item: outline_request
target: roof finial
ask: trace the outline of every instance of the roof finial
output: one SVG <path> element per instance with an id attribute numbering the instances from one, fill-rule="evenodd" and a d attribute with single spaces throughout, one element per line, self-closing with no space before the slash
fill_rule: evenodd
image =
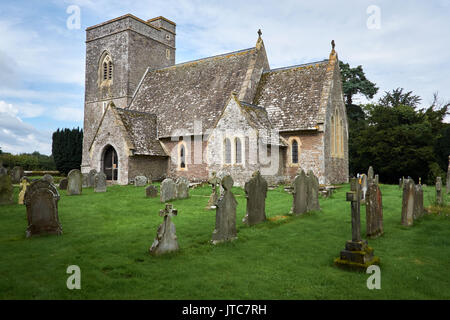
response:
<path id="1" fill-rule="evenodd" d="M 333 52 L 335 48 L 335 41 L 333 40 L 331 42 Z"/>
<path id="2" fill-rule="evenodd" d="M 261 29 L 258 29 L 258 32 L 257 32 L 259 36 L 260 38 L 262 34 L 262 33 Z"/>

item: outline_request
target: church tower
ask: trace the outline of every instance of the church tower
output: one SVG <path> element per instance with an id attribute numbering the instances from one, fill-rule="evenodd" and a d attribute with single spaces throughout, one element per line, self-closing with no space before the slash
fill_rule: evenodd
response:
<path id="1" fill-rule="evenodd" d="M 170 66 L 175 64 L 175 36 L 176 24 L 162 16 L 145 21 L 132 15 L 128 14 L 91 27 L 86 29 L 86 51 L 85 84 L 84 125 L 83 152 L 81 170 L 86 174 L 91 168 L 89 149 L 91 143 L 107 105 L 112 102 L 116 107 L 127 108 L 139 83 L 148 68 L 152 70 Z"/>

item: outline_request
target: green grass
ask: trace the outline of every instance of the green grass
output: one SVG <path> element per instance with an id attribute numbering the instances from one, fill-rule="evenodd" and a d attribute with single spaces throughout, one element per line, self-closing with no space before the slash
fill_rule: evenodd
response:
<path id="1" fill-rule="evenodd" d="M 63 230 L 63 236 L 45 236 L 28 239 L 24 238 L 27 225 L 25 206 L 14 205 L 0 206 L 0 299 L 450 299 L 450 216 L 430 214 L 415 222 L 415 226 L 408 228 L 401 226 L 401 192 L 397 186 L 382 185 L 385 235 L 368 243 L 381 260 L 381 290 L 368 290 L 366 286 L 368 274 L 345 271 L 335 267 L 333 262 L 351 235 L 350 203 L 345 201 L 345 192 L 350 189 L 347 183 L 329 199 L 320 199 L 321 211 L 295 217 L 288 214 L 293 198 L 281 188 L 268 192 L 266 203 L 267 216 L 270 220 L 257 226 L 249 227 L 242 224 L 246 203 L 243 190 L 239 188 L 232 189 L 239 204 L 237 210 L 238 240 L 214 246 L 209 243 L 215 224 L 215 212 L 204 210 L 210 191 L 208 186 L 192 190 L 190 199 L 173 201 L 179 215 L 174 218 L 180 248 L 179 252 L 157 257 L 151 256 L 148 252 L 162 219 L 157 213 L 165 206 L 156 198 L 145 198 L 145 187 L 109 186 L 107 193 L 94 193 L 92 188 L 84 189 L 81 196 L 68 196 L 62 190 L 59 205 L 59 215 Z M 68 290 L 66 285 L 68 265 L 78 265 L 81 269 L 81 290 Z M 427 207 L 434 201 L 434 187 L 424 187 L 424 200 Z M 365 208 L 361 207 L 362 231 L 365 235 Z M 19 190 L 15 187 L 15 200 Z M 446 195 L 447 204 L 450 197 Z"/>

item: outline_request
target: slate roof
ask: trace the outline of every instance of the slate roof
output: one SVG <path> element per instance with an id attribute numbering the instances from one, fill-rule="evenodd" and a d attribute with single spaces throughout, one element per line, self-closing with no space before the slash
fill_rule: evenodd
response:
<path id="1" fill-rule="evenodd" d="M 269 119 L 273 126 L 281 131 L 302 130 L 307 130 L 316 129 L 317 123 L 322 121 L 320 113 L 320 102 L 323 89 L 328 80 L 327 73 L 328 59 L 323 61 L 283 68 L 273 69 L 264 73 L 261 78 L 253 103 L 264 107 L 267 111 Z"/>
<path id="2" fill-rule="evenodd" d="M 147 70 L 137 89 L 129 108 L 157 115 L 158 138 L 169 137 L 176 135 L 182 135 L 181 131 L 192 134 L 194 121 L 202 121 L 203 134 L 206 129 L 212 129 L 229 97 L 231 92 L 239 92 L 246 75 L 251 58 L 256 52 L 256 48 L 247 49 L 184 63 L 156 70 Z M 175 135 L 175 129 L 179 131 Z"/>
<path id="3" fill-rule="evenodd" d="M 115 107 L 117 113 L 122 121 L 131 141 L 135 147 L 134 152 L 135 155 L 167 156 L 167 154 L 157 139 L 157 119 L 156 115 L 143 112 L 123 109 Z"/>

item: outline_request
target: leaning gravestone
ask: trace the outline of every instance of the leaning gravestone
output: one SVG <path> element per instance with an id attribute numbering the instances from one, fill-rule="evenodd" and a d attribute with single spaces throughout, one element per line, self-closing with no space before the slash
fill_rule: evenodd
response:
<path id="1" fill-rule="evenodd" d="M 31 183 L 30 187 L 26 191 L 24 200 L 27 210 L 28 227 L 25 236 L 30 237 L 35 235 L 39 235 L 47 233 L 52 234 L 62 234 L 62 229 L 58 215 L 58 203 L 60 196 L 55 186 L 47 181 L 41 179 Z"/>
<path id="2" fill-rule="evenodd" d="M 67 190 L 68 180 L 67 178 L 64 178 L 60 180 L 59 185 L 59 189 L 62 190 Z"/>
<path id="3" fill-rule="evenodd" d="M 443 204 L 442 189 L 442 182 L 441 177 L 437 177 L 436 180 L 436 203 L 439 207 L 440 206 Z"/>
<path id="4" fill-rule="evenodd" d="M 160 201 L 163 203 L 173 200 L 177 198 L 176 191 L 176 186 L 174 181 L 170 178 L 167 178 L 162 181 L 160 188 Z"/>
<path id="5" fill-rule="evenodd" d="M 419 218 L 423 216 L 424 212 L 423 195 L 423 193 L 422 186 L 419 184 L 415 186 L 415 191 L 414 208 L 414 212 L 413 214 L 414 220 Z"/>
<path id="6" fill-rule="evenodd" d="M 11 177 L 2 170 L 2 172 L 0 172 L 0 205 L 7 204 L 12 204 L 13 202 L 13 186 L 11 181 Z"/>
<path id="7" fill-rule="evenodd" d="M 106 178 L 106 174 L 102 173 L 104 172 L 100 172 L 96 174 L 94 178 L 94 192 L 98 192 L 98 193 L 107 191 Z"/>
<path id="8" fill-rule="evenodd" d="M 146 177 L 144 176 L 136 176 L 134 180 L 134 183 L 136 187 L 146 186 L 148 181 Z"/>
<path id="9" fill-rule="evenodd" d="M 367 191 L 366 198 L 366 236 L 369 238 L 375 238 L 383 234 L 383 223 L 382 200 L 382 196 L 381 191 L 378 185 L 373 181 L 369 186 Z"/>
<path id="10" fill-rule="evenodd" d="M 20 185 L 21 190 L 18 197 L 18 204 L 22 205 L 24 204 L 24 200 L 25 194 L 27 189 L 30 184 L 28 178 L 24 177 L 23 177 L 21 182 Z"/>
<path id="11" fill-rule="evenodd" d="M 249 181 L 245 183 L 244 189 L 246 194 L 247 202 L 246 216 L 244 217 L 243 222 L 251 226 L 257 224 L 266 220 L 265 207 L 265 201 L 267 193 L 268 187 L 267 181 L 262 177 L 259 171 L 255 171 Z"/>
<path id="12" fill-rule="evenodd" d="M 294 179 L 293 186 L 293 204 L 292 213 L 295 215 L 304 214 L 307 210 L 307 189 L 308 187 L 307 182 L 307 178 L 303 170 L 304 169 L 300 169 L 297 175 Z"/>
<path id="13" fill-rule="evenodd" d="M 405 226 L 409 226 L 413 225 L 414 215 L 414 209 L 415 191 L 415 187 L 413 179 L 405 179 L 403 182 L 403 189 L 402 210 L 401 223 Z"/>
<path id="14" fill-rule="evenodd" d="M 21 178 L 24 176 L 24 172 L 23 168 L 19 166 L 16 166 L 12 169 L 11 174 L 11 179 L 13 184 L 21 183 L 20 182 Z"/>
<path id="15" fill-rule="evenodd" d="M 92 187 L 94 186 L 94 182 L 95 176 L 97 172 L 95 169 L 91 169 L 89 172 L 88 177 L 88 182 L 87 180 L 88 187 Z"/>
<path id="16" fill-rule="evenodd" d="M 49 174 L 45 174 L 42 178 L 42 180 L 48 181 L 49 183 L 53 184 L 54 182 L 54 178 Z"/>
<path id="17" fill-rule="evenodd" d="M 216 220 L 215 229 L 212 235 L 212 243 L 214 244 L 225 241 L 229 241 L 237 238 L 236 223 L 236 212 L 237 202 L 231 190 L 234 182 L 231 176 L 227 175 L 222 179 L 221 184 L 224 190 L 219 199 L 217 203 L 216 210 Z"/>
<path id="18" fill-rule="evenodd" d="M 320 210 L 319 199 L 318 200 L 319 188 L 319 182 L 317 178 L 314 174 L 312 170 L 309 170 L 307 176 L 307 211 L 316 211 Z"/>
<path id="19" fill-rule="evenodd" d="M 184 177 L 179 177 L 176 182 L 176 187 L 177 199 L 185 199 L 189 197 L 189 181 Z"/>
<path id="20" fill-rule="evenodd" d="M 157 190 L 156 186 L 152 185 L 149 185 L 146 189 L 146 197 L 153 198 L 157 197 L 158 190 Z"/>
<path id="21" fill-rule="evenodd" d="M 68 181 L 67 190 L 66 194 L 70 196 L 71 195 L 78 195 L 82 193 L 82 183 L 83 177 L 79 169 L 73 169 L 68 173 L 67 177 Z"/>
<path id="22" fill-rule="evenodd" d="M 164 221 L 158 228 L 156 237 L 149 251 L 152 254 L 157 255 L 178 250 L 179 246 L 177 241 L 176 230 L 175 226 L 170 217 L 177 215 L 177 210 L 173 208 L 172 204 L 166 204 L 165 209 L 160 211 L 159 215 L 164 217 Z"/>

